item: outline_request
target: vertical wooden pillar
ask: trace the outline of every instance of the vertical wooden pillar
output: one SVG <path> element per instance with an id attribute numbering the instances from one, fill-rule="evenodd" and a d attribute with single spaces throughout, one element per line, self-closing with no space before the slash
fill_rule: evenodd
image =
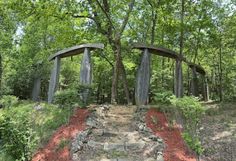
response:
<path id="1" fill-rule="evenodd" d="M 176 59 L 176 63 L 175 76 L 175 94 L 177 98 L 179 98 L 183 97 L 183 81 L 182 66 L 182 61 L 178 59 Z"/>
<path id="2" fill-rule="evenodd" d="M 84 89 L 85 90 L 81 91 L 81 98 L 84 103 L 87 103 L 89 96 L 89 92 L 90 94 L 89 88 L 86 88 L 86 86 L 89 87 L 91 85 L 92 81 L 92 72 L 91 57 L 89 48 L 85 48 L 82 61 L 81 63 L 80 74 L 80 83 L 83 87 L 84 85 Z"/>
<path id="3" fill-rule="evenodd" d="M 150 58 L 151 56 L 148 50 L 149 49 L 144 49 L 142 56 L 141 62 L 137 72 L 136 81 L 135 96 L 135 100 L 137 105 L 143 105 L 148 103 L 148 97 L 150 81 L 150 75 L 151 71 L 150 66 Z"/>
<path id="4" fill-rule="evenodd" d="M 198 97 L 199 96 L 198 89 L 198 80 L 197 76 L 196 67 L 194 66 L 190 69 L 192 70 L 192 74 L 191 87 L 191 95 Z"/>
<path id="5" fill-rule="evenodd" d="M 58 86 L 59 79 L 60 65 L 60 57 L 56 57 L 54 60 L 54 66 L 51 73 L 51 76 L 49 84 L 48 97 L 48 103 L 52 103 L 53 102 L 53 98 Z"/>
<path id="6" fill-rule="evenodd" d="M 39 76 L 35 78 L 34 81 L 32 93 L 32 100 L 35 101 L 39 101 L 40 91 L 41 83 L 41 79 Z"/>
<path id="7" fill-rule="evenodd" d="M 204 75 L 202 75 L 203 81 L 203 97 L 204 101 L 209 101 L 209 90 L 207 77 Z"/>

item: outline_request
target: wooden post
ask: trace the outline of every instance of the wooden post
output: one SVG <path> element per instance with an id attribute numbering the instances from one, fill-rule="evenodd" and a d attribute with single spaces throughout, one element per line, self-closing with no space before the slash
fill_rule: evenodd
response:
<path id="1" fill-rule="evenodd" d="M 197 76 L 196 67 L 194 66 L 190 69 L 192 70 L 192 74 L 191 89 L 191 95 L 198 97 L 199 96 L 198 89 L 198 80 Z"/>
<path id="2" fill-rule="evenodd" d="M 59 79 L 60 65 L 60 57 L 55 57 L 54 62 L 54 66 L 51 73 L 51 76 L 49 84 L 48 97 L 48 103 L 52 103 L 53 102 L 53 98 L 58 86 Z"/>
<path id="3" fill-rule="evenodd" d="M 91 57 L 89 48 L 85 48 L 84 51 L 83 58 L 81 63 L 80 74 L 80 84 L 85 86 L 85 88 L 82 92 L 81 90 L 81 98 L 84 103 L 87 103 L 89 96 L 90 91 L 89 90 L 87 87 L 89 87 L 91 85 L 92 81 L 92 72 Z"/>
<path id="4" fill-rule="evenodd" d="M 183 97 L 183 81 L 182 66 L 182 61 L 178 59 L 176 59 L 176 63 L 175 76 L 175 94 L 177 98 L 179 98 Z"/>
<path id="5" fill-rule="evenodd" d="M 204 101 L 209 101 L 209 90 L 207 77 L 204 75 L 202 76 L 203 80 L 203 97 Z"/>
<path id="6" fill-rule="evenodd" d="M 137 105 L 143 105 L 148 103 L 148 97 L 150 81 L 150 75 L 151 71 L 150 66 L 150 58 L 151 56 L 148 50 L 149 49 L 144 49 L 140 65 L 137 72 L 136 81 L 135 96 L 135 100 Z"/>
<path id="7" fill-rule="evenodd" d="M 39 76 L 35 78 L 34 81 L 32 93 L 32 100 L 35 101 L 39 101 L 40 91 L 41 83 L 41 79 Z"/>

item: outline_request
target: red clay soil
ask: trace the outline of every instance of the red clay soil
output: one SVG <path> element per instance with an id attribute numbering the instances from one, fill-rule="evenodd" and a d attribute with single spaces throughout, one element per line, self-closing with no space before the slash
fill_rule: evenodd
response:
<path id="1" fill-rule="evenodd" d="M 58 148 L 58 146 L 62 140 L 70 140 L 74 138 L 78 132 L 84 130 L 85 128 L 85 120 L 89 113 L 88 110 L 82 109 L 77 109 L 74 114 L 70 119 L 69 123 L 60 127 L 53 135 L 46 146 L 38 151 L 33 157 L 32 161 L 71 161 L 71 158 L 69 148 L 70 147 L 66 146 L 63 148 Z"/>
<path id="2" fill-rule="evenodd" d="M 151 109 L 147 112 L 146 117 L 146 123 L 148 127 L 150 127 L 155 134 L 156 135 L 161 137 L 164 141 L 166 146 L 164 152 L 164 160 L 167 161 L 196 161 L 194 154 L 190 152 L 190 151 L 182 139 L 180 129 L 177 127 L 172 128 L 168 127 L 168 123 L 166 118 L 164 114 L 160 112 L 159 112 L 155 109 Z M 154 123 L 153 118 L 157 118 L 158 119 L 158 123 Z"/>

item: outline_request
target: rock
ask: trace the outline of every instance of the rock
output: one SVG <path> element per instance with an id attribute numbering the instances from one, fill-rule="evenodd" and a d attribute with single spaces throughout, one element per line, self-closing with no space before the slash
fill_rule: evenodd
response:
<path id="1" fill-rule="evenodd" d="M 108 142 L 104 143 L 104 150 L 107 151 L 115 150 L 118 151 L 125 151 L 125 147 L 124 144 L 120 143 L 106 143 Z"/>
<path id="2" fill-rule="evenodd" d="M 150 157 L 144 160 L 145 161 L 156 161 L 156 159 Z"/>
<path id="3" fill-rule="evenodd" d="M 125 143 L 125 149 L 128 150 L 134 151 L 143 149 L 145 145 L 145 143 L 141 141 L 142 142 L 138 141 L 137 143 Z"/>
<path id="4" fill-rule="evenodd" d="M 95 149 L 103 149 L 104 145 L 103 143 L 98 142 L 91 140 L 92 141 L 88 141 L 87 145 Z"/>
<path id="5" fill-rule="evenodd" d="M 158 136 L 154 135 L 150 135 L 149 138 L 150 139 L 154 141 L 158 141 L 158 143 L 160 138 Z"/>
<path id="6" fill-rule="evenodd" d="M 129 159 L 125 158 L 117 158 L 117 160 L 115 161 L 131 161 Z"/>
<path id="7" fill-rule="evenodd" d="M 144 154 L 143 152 L 144 156 L 154 156 L 159 150 L 161 146 L 160 144 L 155 142 L 154 144 L 148 146 L 144 152 Z"/>
<path id="8" fill-rule="evenodd" d="M 157 154 L 157 158 L 156 161 L 164 161 L 163 155 L 161 151 L 158 156 Z"/>
<path id="9" fill-rule="evenodd" d="M 93 132 L 94 135 L 98 136 L 102 136 L 104 134 L 104 130 L 102 129 L 94 129 Z"/>
<path id="10" fill-rule="evenodd" d="M 72 141 L 71 146 L 71 151 L 74 153 L 82 149 L 83 145 L 86 141 L 87 136 L 91 133 L 91 130 L 89 129 L 86 130 L 81 132 L 77 134 L 74 140 Z"/>
<path id="11" fill-rule="evenodd" d="M 144 130 L 145 126 L 144 124 L 140 123 L 137 125 L 139 130 L 142 131 Z"/>
<path id="12" fill-rule="evenodd" d="M 102 158 L 104 159 L 100 159 L 100 161 L 117 161 L 117 159 L 106 159 Z"/>
<path id="13" fill-rule="evenodd" d="M 89 117 L 86 121 L 86 125 L 92 127 L 92 128 L 97 127 L 98 127 L 99 123 L 95 120 L 90 117 L 90 119 Z"/>

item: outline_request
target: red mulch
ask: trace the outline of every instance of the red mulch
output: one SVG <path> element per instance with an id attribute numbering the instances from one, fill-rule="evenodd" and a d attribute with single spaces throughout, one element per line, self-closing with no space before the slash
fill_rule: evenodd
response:
<path id="1" fill-rule="evenodd" d="M 64 139 L 69 140 L 73 139 L 79 131 L 81 131 L 85 129 L 85 120 L 89 113 L 88 110 L 84 109 L 77 109 L 74 114 L 70 119 L 69 124 L 64 125 L 59 128 L 53 135 L 46 146 L 42 149 L 39 150 L 33 157 L 32 161 L 71 161 L 69 147 L 67 146 L 62 149 L 57 149 L 60 142 L 60 141 Z"/>
<path id="2" fill-rule="evenodd" d="M 194 154 L 190 152 L 190 151 L 182 139 L 180 129 L 177 127 L 172 128 L 168 127 L 168 123 L 166 118 L 164 114 L 160 112 L 159 112 L 155 109 L 151 109 L 147 112 L 146 117 L 146 122 L 147 126 L 151 128 L 155 134 L 156 135 L 161 137 L 164 141 L 166 146 L 164 152 L 164 160 L 167 161 L 196 161 Z M 158 118 L 158 122 L 156 125 L 153 121 L 152 117 L 154 117 Z"/>

